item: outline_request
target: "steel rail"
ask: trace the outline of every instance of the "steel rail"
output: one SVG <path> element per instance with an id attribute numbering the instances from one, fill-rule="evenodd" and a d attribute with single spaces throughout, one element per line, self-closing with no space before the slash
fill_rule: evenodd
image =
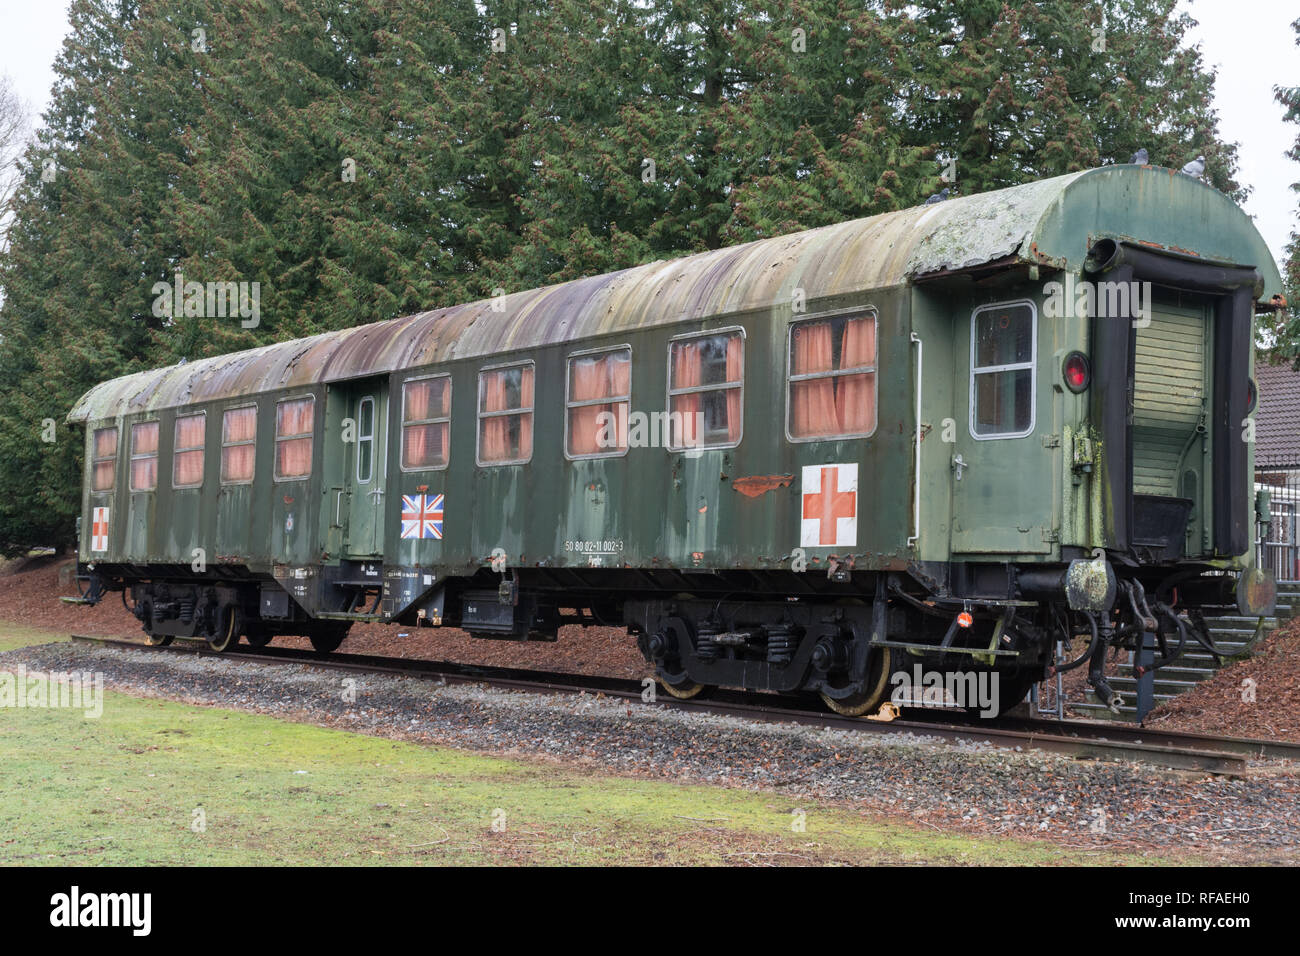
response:
<path id="1" fill-rule="evenodd" d="M 1003 718 L 994 723 L 969 719 L 953 721 L 953 714 L 926 713 L 907 720 L 882 721 L 845 717 L 821 710 L 802 709 L 811 698 L 770 695 L 720 690 L 706 699 L 679 700 L 656 689 L 654 704 L 685 711 L 884 735 L 908 734 L 957 742 L 984 742 L 998 747 L 1037 749 L 1085 759 L 1137 762 L 1166 768 L 1235 776 L 1244 774 L 1248 757 L 1300 760 L 1300 745 L 1243 738 L 1225 738 L 1082 721 L 1044 721 Z M 241 647 L 238 651 L 215 652 L 199 641 L 157 646 L 121 639 L 71 635 L 71 642 L 147 652 L 178 653 L 270 664 L 297 664 L 327 669 L 410 677 L 454 683 L 480 683 L 503 689 L 556 694 L 590 693 L 641 701 L 647 684 L 640 680 L 413 659 L 344 654 L 323 655 L 305 649 Z"/>

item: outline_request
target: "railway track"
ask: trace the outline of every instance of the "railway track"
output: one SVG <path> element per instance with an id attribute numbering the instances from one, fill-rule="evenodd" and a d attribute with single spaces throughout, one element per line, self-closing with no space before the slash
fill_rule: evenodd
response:
<path id="1" fill-rule="evenodd" d="M 760 721 L 792 723 L 874 734 L 911 734 L 959 742 L 983 742 L 1002 748 L 1036 749 L 1086 759 L 1138 762 L 1166 768 L 1235 776 L 1245 773 L 1248 758 L 1300 760 L 1300 744 L 1244 738 L 1217 737 L 1085 721 L 1058 721 L 1006 718 L 993 722 L 971 719 L 952 720 L 953 715 L 925 712 L 920 716 L 888 722 L 838 716 L 815 707 L 812 699 L 780 697 L 720 689 L 706 699 L 680 700 L 658 693 L 655 704 L 685 711 L 744 717 Z M 291 663 L 342 671 L 403 676 L 457 683 L 475 683 L 534 693 L 591 693 L 640 701 L 647 685 L 643 681 L 434 661 L 344 654 L 320 655 L 312 651 L 289 648 L 242 648 L 217 655 L 200 642 L 180 642 L 161 648 L 126 640 L 72 635 L 74 643 L 158 653 L 180 653 L 270 664 Z"/>

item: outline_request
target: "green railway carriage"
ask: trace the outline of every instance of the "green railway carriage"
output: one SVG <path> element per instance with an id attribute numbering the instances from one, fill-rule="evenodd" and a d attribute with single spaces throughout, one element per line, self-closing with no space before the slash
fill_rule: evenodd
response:
<path id="1" fill-rule="evenodd" d="M 1245 214 L 1215 190 L 1169 169 L 1117 165 L 117 379 L 88 391 L 68 418 L 87 427 L 79 560 L 88 602 L 122 589 L 153 640 L 200 636 L 219 648 L 299 633 L 330 651 L 356 620 L 459 626 L 482 638 L 549 638 L 563 622 L 626 623 L 669 690 L 685 696 L 711 684 L 819 692 L 836 710 L 859 714 L 880 704 L 889 673 L 905 665 L 997 670 L 1009 706 L 1046 670 L 1057 638 L 1090 632 L 1090 679 L 1111 699 L 1099 663 L 1108 645 L 1148 646 L 1207 639 L 1200 613 L 1229 604 L 1256 615 L 1269 609 L 1271 581 L 1251 567 L 1252 312 L 1278 306 L 1282 284 L 1265 245 Z"/>

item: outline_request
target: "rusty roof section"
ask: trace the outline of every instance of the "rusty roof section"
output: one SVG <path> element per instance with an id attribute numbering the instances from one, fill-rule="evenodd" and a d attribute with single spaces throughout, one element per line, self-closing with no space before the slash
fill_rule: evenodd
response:
<path id="1" fill-rule="evenodd" d="M 104 420 L 127 414 L 445 363 L 460 358 L 494 355 L 605 334 L 766 309 L 785 319 L 796 287 L 810 305 L 829 297 L 899 285 L 924 274 L 963 269 L 1010 257 L 1055 266 L 1079 266 L 1094 238 L 1136 236 L 1144 230 L 1141 211 L 1145 204 L 1201 211 L 1196 227 L 1206 233 L 1205 209 L 1217 210 L 1209 232 L 1249 233 L 1263 250 L 1273 277 L 1278 273 L 1248 218 L 1222 195 L 1192 178 L 1154 167 L 1120 166 L 1082 172 L 688 256 L 505 296 L 501 312 L 485 300 L 122 377 L 94 387 L 79 400 L 67 418 L 71 422 Z M 1158 244 L 1190 243 L 1186 225 L 1160 225 L 1154 212 L 1146 218 L 1168 235 L 1145 236 Z M 1222 259 L 1251 248 L 1249 239 L 1204 251 Z M 1278 278 L 1267 292 L 1281 291 Z"/>

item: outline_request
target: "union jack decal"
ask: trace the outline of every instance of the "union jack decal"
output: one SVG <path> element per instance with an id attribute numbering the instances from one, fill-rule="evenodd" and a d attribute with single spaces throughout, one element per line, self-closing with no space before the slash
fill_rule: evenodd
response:
<path id="1" fill-rule="evenodd" d="M 437 495 L 402 495 L 401 539 L 417 539 L 426 538 L 443 539 L 444 497 L 441 493 Z"/>

